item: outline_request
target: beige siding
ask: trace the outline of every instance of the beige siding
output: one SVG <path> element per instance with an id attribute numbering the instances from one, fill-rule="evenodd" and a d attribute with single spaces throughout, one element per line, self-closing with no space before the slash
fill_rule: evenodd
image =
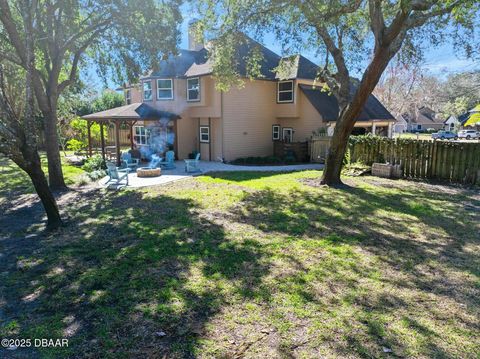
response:
<path id="1" fill-rule="evenodd" d="M 308 140 L 311 136 L 313 131 L 326 126 L 326 122 L 324 122 L 321 116 L 306 97 L 299 87 L 298 89 L 297 96 L 297 101 L 299 108 L 298 117 L 290 119 L 286 118 L 279 119 L 278 122 L 282 127 L 290 127 L 294 129 L 294 134 L 293 139 L 295 142 Z"/>
<path id="2" fill-rule="evenodd" d="M 188 158 L 188 154 L 197 149 L 197 141 L 198 143 L 197 134 L 197 121 L 190 118 L 183 118 L 177 120 L 177 139 L 176 137 L 177 144 L 178 158 L 183 159 Z"/>
<path id="3" fill-rule="evenodd" d="M 223 96 L 224 144 L 224 156 L 227 161 L 233 160 L 239 157 L 254 156 L 266 156 L 273 154 L 273 145 L 271 137 L 271 127 L 275 122 L 274 112 L 276 103 L 275 99 L 276 93 L 276 83 L 269 81 L 247 81 L 243 89 L 233 88 Z"/>

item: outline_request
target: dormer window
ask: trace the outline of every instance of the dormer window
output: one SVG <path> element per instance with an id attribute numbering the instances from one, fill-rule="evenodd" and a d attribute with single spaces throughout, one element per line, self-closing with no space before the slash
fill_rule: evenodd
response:
<path id="1" fill-rule="evenodd" d="M 152 99 L 152 85 L 151 81 L 147 81 L 143 82 L 143 97 L 144 101 L 151 101 Z"/>
<path id="2" fill-rule="evenodd" d="M 282 81 L 277 83 L 277 102 L 280 103 L 289 103 L 293 102 L 294 98 L 294 86 L 293 81 Z"/>
<path id="3" fill-rule="evenodd" d="M 127 105 L 131 104 L 132 103 L 131 100 L 131 90 L 129 89 L 128 88 L 125 92 L 125 100 Z"/>
<path id="4" fill-rule="evenodd" d="M 160 100 L 172 100 L 173 98 L 173 83 L 172 79 L 158 79 L 157 82 L 157 99 Z"/>
<path id="5" fill-rule="evenodd" d="M 187 79 L 187 101 L 191 101 L 191 102 L 200 100 L 200 80 L 197 76 L 197 78 L 193 78 Z"/>

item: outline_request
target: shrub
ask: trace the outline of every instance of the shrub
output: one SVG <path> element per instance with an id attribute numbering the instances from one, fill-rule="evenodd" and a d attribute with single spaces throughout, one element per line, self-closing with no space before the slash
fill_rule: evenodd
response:
<path id="1" fill-rule="evenodd" d="M 250 156 L 252 157 L 238 158 L 231 162 L 232 164 L 241 165 L 266 165 L 277 164 L 281 164 L 285 162 L 281 158 L 274 156 L 256 157 Z"/>
<path id="2" fill-rule="evenodd" d="M 83 164 L 82 169 L 89 173 L 100 170 L 104 170 L 106 168 L 105 163 L 100 155 L 94 155 L 86 160 L 84 166 Z"/>
<path id="3" fill-rule="evenodd" d="M 85 149 L 87 145 L 83 142 L 74 138 L 67 141 L 67 147 L 68 149 L 73 151 L 76 153 L 81 151 Z"/>
<path id="4" fill-rule="evenodd" d="M 106 171 L 103 169 L 99 169 L 101 170 L 95 170 L 91 172 L 87 173 L 88 178 L 93 181 L 99 180 L 100 179 L 106 176 Z"/>

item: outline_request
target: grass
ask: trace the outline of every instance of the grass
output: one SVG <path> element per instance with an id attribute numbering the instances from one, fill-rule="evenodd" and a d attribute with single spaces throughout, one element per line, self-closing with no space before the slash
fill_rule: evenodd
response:
<path id="1" fill-rule="evenodd" d="M 396 134 L 395 135 L 396 138 L 411 139 L 417 139 L 417 133 L 412 133 L 404 132 L 406 133 Z M 432 140 L 431 133 L 418 133 L 418 139 L 421 140 Z"/>
<path id="2" fill-rule="evenodd" d="M 165 186 L 115 192 L 85 189 L 65 194 L 58 200 L 70 217 L 70 225 L 53 234 L 38 234 L 33 227 L 8 226 L 11 219 L 30 212 L 30 222 L 39 222 L 41 214 L 32 203 L 25 209 L 14 202 L 0 223 L 0 250 L 5 259 L 0 268 L 0 336 L 31 338 L 69 338 L 69 347 L 60 349 L 17 349 L 18 357 L 187 358 L 205 358 L 430 357 L 477 358 L 480 351 L 480 306 L 479 217 L 480 199 L 478 191 L 369 177 L 347 178 L 350 189 L 335 189 L 309 186 L 320 175 L 316 170 L 285 174 L 262 172 L 235 172 L 211 174 Z"/>
<path id="3" fill-rule="evenodd" d="M 11 161 L 7 160 L 4 158 L 0 157 L 0 181 L 2 185 L 0 188 L 0 198 L 13 194 L 34 193 L 34 188 L 27 174 Z M 68 164 L 62 156 L 62 166 L 65 179 L 67 186 L 75 185 L 78 181 L 83 173 L 85 173 L 81 168 Z M 42 168 L 46 175 L 48 175 L 48 168 L 46 155 L 45 153 L 41 153 Z"/>

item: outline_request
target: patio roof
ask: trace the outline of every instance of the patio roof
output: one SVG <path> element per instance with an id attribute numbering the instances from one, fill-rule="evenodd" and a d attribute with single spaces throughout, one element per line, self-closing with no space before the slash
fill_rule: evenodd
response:
<path id="1" fill-rule="evenodd" d="M 337 99 L 332 95 L 323 91 L 320 87 L 316 87 L 309 85 L 300 84 L 300 88 L 305 94 L 307 98 L 313 106 L 320 114 L 325 121 L 336 121 L 338 117 L 339 107 Z M 356 120 L 356 122 L 378 120 L 395 122 L 395 118 L 381 103 L 374 95 L 370 95 L 361 113 Z"/>
<path id="2" fill-rule="evenodd" d="M 163 119 L 174 120 L 182 118 L 179 115 L 157 109 L 145 103 L 135 103 L 123 106 L 83 116 L 81 118 L 87 121 L 88 141 L 88 152 L 91 157 L 92 153 L 91 126 L 94 121 L 100 123 L 100 130 L 102 157 L 105 161 L 105 140 L 103 127 L 105 123 L 113 122 L 115 126 L 115 149 L 117 166 L 120 166 L 121 162 L 120 155 L 120 140 L 119 129 L 121 124 L 126 122 L 130 128 L 130 142 L 132 150 L 134 146 L 133 125 L 139 120 L 158 120 Z"/>
<path id="3" fill-rule="evenodd" d="M 180 119 L 179 115 L 170 112 L 159 110 L 145 103 L 135 103 L 87 115 L 81 117 L 84 119 L 91 121 L 109 121 L 116 120 L 127 121 L 148 120 L 165 118 L 172 119 Z"/>

